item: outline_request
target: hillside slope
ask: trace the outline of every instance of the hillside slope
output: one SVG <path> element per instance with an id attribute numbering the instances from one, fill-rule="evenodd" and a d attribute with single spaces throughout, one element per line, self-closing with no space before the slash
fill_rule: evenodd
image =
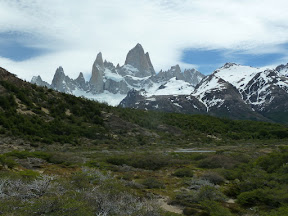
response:
<path id="1" fill-rule="evenodd" d="M 4 69 L 0 67 L 0 114 L 1 136 L 6 137 L 19 138 L 23 139 L 25 143 L 42 143 L 50 144 L 55 143 L 79 145 L 105 144 L 129 146 L 140 145 L 160 144 L 171 145 L 195 143 L 201 144 L 206 143 L 226 143 L 235 140 L 283 139 L 288 137 L 288 130 L 286 126 L 262 122 L 246 121 L 236 121 L 208 116 L 202 115 L 191 115 L 145 111 L 131 109 L 117 108 L 113 107 L 83 98 L 76 97 L 72 95 L 58 92 L 52 90 L 44 87 L 40 87 L 23 81 L 18 78 Z"/>

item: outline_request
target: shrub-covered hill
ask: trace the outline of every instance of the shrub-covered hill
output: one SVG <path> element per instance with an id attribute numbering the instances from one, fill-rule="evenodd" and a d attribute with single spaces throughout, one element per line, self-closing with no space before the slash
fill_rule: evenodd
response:
<path id="1" fill-rule="evenodd" d="M 264 122 L 244 121 L 236 121 L 208 116 L 209 115 L 190 115 L 156 112 L 152 112 L 130 109 L 117 108 L 86 99 L 77 97 L 34 85 L 19 79 L 14 75 L 0 67 L 0 131 L 2 138 L 9 137 L 15 138 L 20 138 L 29 143 L 43 143 L 49 144 L 53 143 L 88 144 L 135 145 L 160 144 L 170 145 L 196 143 L 196 144 L 209 143 L 229 143 L 234 140 L 247 140 L 288 139 L 288 128 L 283 125 Z"/>

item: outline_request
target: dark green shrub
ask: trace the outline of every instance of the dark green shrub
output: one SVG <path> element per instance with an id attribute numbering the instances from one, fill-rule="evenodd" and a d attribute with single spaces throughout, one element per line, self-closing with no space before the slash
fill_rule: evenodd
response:
<path id="1" fill-rule="evenodd" d="M 93 178 L 92 177 L 87 175 L 86 173 L 80 172 L 75 172 L 77 173 L 73 173 L 73 174 L 70 179 L 71 179 L 71 183 L 74 184 L 72 185 L 78 189 L 85 189 L 90 187 L 92 185 L 90 184 Z"/>
<path id="2" fill-rule="evenodd" d="M 244 192 L 237 196 L 237 201 L 240 205 L 248 207 L 259 205 L 266 205 L 272 207 L 279 207 L 281 203 L 286 203 L 288 200 L 287 189 L 285 190 L 269 189 L 257 189 L 252 191 Z"/>
<path id="3" fill-rule="evenodd" d="M 8 168 L 12 168 L 16 166 L 18 164 L 12 159 L 8 158 L 4 155 L 0 155 L 0 164 L 4 166 L 6 165 Z"/>
<path id="4" fill-rule="evenodd" d="M 167 157 L 160 155 L 148 154 L 144 154 L 144 155 L 124 156 L 114 156 L 107 159 L 106 160 L 107 162 L 112 164 L 115 165 L 124 165 L 124 164 L 137 168 L 139 168 L 151 170 L 157 170 L 164 167 L 169 165 L 170 164 L 174 162 L 172 161 L 171 161 L 169 157 Z"/>
<path id="5" fill-rule="evenodd" d="M 212 186 L 207 186 L 209 185 L 201 187 L 197 195 L 197 199 L 200 201 L 198 202 L 207 200 L 214 201 L 221 201 L 221 202 L 225 200 L 226 198 L 226 197 L 221 191 L 216 188 Z"/>
<path id="6" fill-rule="evenodd" d="M 60 164 L 66 166 L 71 166 L 78 163 L 82 162 L 81 158 L 76 156 L 75 154 L 69 153 L 64 153 L 58 152 L 51 154 L 51 156 L 47 161 L 50 163 L 56 164 Z"/>
<path id="7" fill-rule="evenodd" d="M 183 169 L 179 169 L 175 171 L 172 175 L 178 177 L 193 177 L 193 171 L 189 168 L 181 168 Z"/>
<path id="8" fill-rule="evenodd" d="M 51 154 L 49 153 L 43 152 L 39 152 L 35 151 L 37 152 L 20 151 L 11 151 L 13 152 L 9 152 L 5 154 L 5 155 L 18 158 L 21 159 L 25 159 L 29 157 L 32 158 L 40 158 L 44 160 L 49 161 L 50 157 L 51 159 Z"/>
<path id="9" fill-rule="evenodd" d="M 53 216 L 62 215 L 77 216 L 79 215 L 84 216 L 88 216 L 93 215 L 93 213 L 91 207 L 81 200 L 80 200 L 75 197 L 67 195 L 63 195 L 65 196 L 55 197 L 45 197 L 41 198 L 30 204 L 27 204 L 25 208 L 23 210 L 22 215 L 26 216 L 33 215 L 49 215 Z"/>
<path id="10" fill-rule="evenodd" d="M 281 207 L 276 210 L 274 210 L 269 213 L 263 212 L 262 215 L 265 216 L 284 216 L 288 215 L 288 206 L 287 204 Z"/>
<path id="11" fill-rule="evenodd" d="M 111 164 L 116 165 L 122 165 L 126 164 L 127 166 L 126 162 L 127 164 L 129 159 L 126 158 L 128 157 L 118 156 L 119 157 L 115 156 L 113 157 L 107 158 L 106 161 Z"/>
<path id="12" fill-rule="evenodd" d="M 99 168 L 100 166 L 99 162 L 98 161 L 94 161 L 93 160 L 86 162 L 85 165 L 86 166 L 93 168 Z"/>
<path id="13" fill-rule="evenodd" d="M 23 170 L 25 171 L 21 171 L 17 174 L 22 178 L 24 179 L 31 180 L 37 178 L 40 174 L 38 172 L 31 170 Z"/>
<path id="14" fill-rule="evenodd" d="M 229 211 L 230 210 L 224 207 L 220 204 L 214 201 L 204 201 L 206 202 L 202 202 L 201 204 L 205 209 L 209 215 L 210 216 L 233 216 L 233 214 Z"/>
<path id="15" fill-rule="evenodd" d="M 281 152 L 274 152 L 262 157 L 258 158 L 258 159 L 256 162 L 259 166 L 269 173 L 275 172 L 277 170 L 283 167 L 283 165 L 287 164 L 288 162 L 288 152 L 284 149 L 283 148 Z"/>
<path id="16" fill-rule="evenodd" d="M 201 168 L 213 169 L 218 168 L 227 168 L 225 169 L 233 168 L 238 162 L 234 159 L 230 157 L 225 155 L 220 155 L 216 154 L 200 161 L 198 166 Z"/>
<path id="17" fill-rule="evenodd" d="M 199 210 L 194 208 L 188 207 L 186 207 L 185 209 L 184 207 L 183 214 L 188 216 L 197 215 L 199 212 Z"/>
<path id="18" fill-rule="evenodd" d="M 146 188 L 151 189 L 164 189 L 165 187 L 165 185 L 161 182 L 158 180 L 154 178 L 148 178 L 144 180 L 143 179 L 142 183 L 145 187 L 146 185 Z"/>
<path id="19" fill-rule="evenodd" d="M 25 159 L 29 157 L 30 156 L 30 152 L 26 151 L 14 151 L 7 153 L 4 155 L 11 156 L 21 159 Z"/>

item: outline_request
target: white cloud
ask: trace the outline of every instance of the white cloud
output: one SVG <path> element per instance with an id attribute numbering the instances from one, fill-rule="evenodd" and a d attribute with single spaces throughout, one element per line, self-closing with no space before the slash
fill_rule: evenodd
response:
<path id="1" fill-rule="evenodd" d="M 32 75 L 40 74 L 46 80 L 51 80 L 57 67 L 62 64 L 66 73 L 75 78 L 80 71 L 90 73 L 93 62 L 98 52 L 102 51 L 104 58 L 116 64 L 124 64 L 126 53 L 139 42 L 149 52 L 154 66 L 157 70 L 170 68 L 171 65 L 179 64 L 185 66 L 181 61 L 182 50 L 189 48 L 226 49 L 249 51 L 257 49 L 261 52 L 265 52 L 265 47 L 278 47 L 275 45 L 288 42 L 288 15 L 286 11 L 288 4 L 287 0 L 220 0 L 216 1 L 206 0 L 111 0 L 107 1 L 91 0 L 51 0 L 47 1 L 35 0 L 0 0 L 0 32 L 14 31 L 28 33 L 34 36 L 33 40 L 25 41 L 30 47 L 49 48 L 49 54 L 20 62 L 15 62 L 8 60 L 0 59 L 0 65 L 17 74 L 22 78 L 30 79 Z"/>

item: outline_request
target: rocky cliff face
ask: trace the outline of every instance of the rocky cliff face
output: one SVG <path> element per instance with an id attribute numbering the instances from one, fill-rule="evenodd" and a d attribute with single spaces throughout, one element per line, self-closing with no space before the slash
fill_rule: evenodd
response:
<path id="1" fill-rule="evenodd" d="M 75 82 L 77 86 L 79 89 L 88 90 L 88 87 L 83 74 L 81 71 L 79 75 L 75 80 Z"/>
<path id="2" fill-rule="evenodd" d="M 105 69 L 104 67 L 104 63 L 102 57 L 102 53 L 100 52 L 97 56 L 95 61 L 92 67 L 92 74 L 91 78 L 89 82 L 92 87 L 92 92 L 96 94 L 97 93 L 102 93 L 104 89 L 103 87 L 104 87 L 103 77 Z"/>
<path id="3" fill-rule="evenodd" d="M 196 70 L 194 69 L 186 69 L 183 73 L 179 65 L 174 65 L 176 66 L 172 66 L 168 71 L 162 71 L 162 70 L 157 74 L 154 77 L 155 80 L 162 81 L 167 81 L 174 77 L 176 77 L 177 80 L 182 80 L 186 82 L 192 84 L 190 85 L 196 86 L 205 76 Z"/>
<path id="4" fill-rule="evenodd" d="M 142 45 L 138 44 L 133 48 L 133 49 L 129 51 L 126 58 L 125 65 L 130 65 L 139 71 L 137 71 L 135 70 L 134 76 L 139 77 L 146 77 L 155 75 L 155 71 L 151 62 L 148 51 L 145 55 Z"/>
<path id="5" fill-rule="evenodd" d="M 59 91 L 64 92 L 70 93 L 75 87 L 72 82 L 72 81 L 69 77 L 65 75 L 63 68 L 60 66 L 56 71 L 53 78 L 51 85 L 51 89 L 52 88 Z"/>

